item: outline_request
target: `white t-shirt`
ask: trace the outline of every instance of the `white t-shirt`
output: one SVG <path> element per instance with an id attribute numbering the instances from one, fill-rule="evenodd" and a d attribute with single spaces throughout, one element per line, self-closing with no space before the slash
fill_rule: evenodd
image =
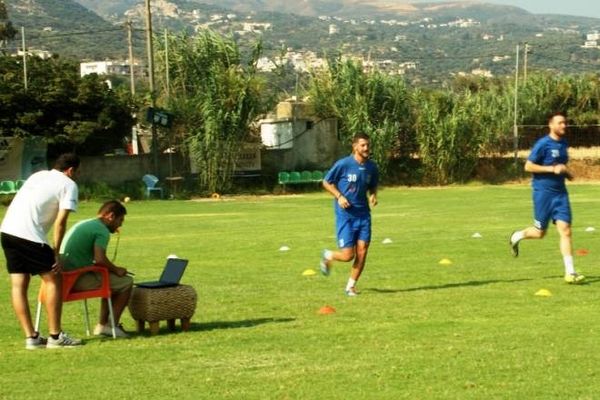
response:
<path id="1" fill-rule="evenodd" d="M 57 216 L 59 210 L 67 210 L 76 211 L 78 199 L 78 189 L 76 183 L 60 171 L 54 169 L 49 171 L 40 171 L 30 176 L 15 196 L 8 209 L 0 227 L 0 231 L 17 237 L 38 243 L 48 243 L 47 235 Z"/>

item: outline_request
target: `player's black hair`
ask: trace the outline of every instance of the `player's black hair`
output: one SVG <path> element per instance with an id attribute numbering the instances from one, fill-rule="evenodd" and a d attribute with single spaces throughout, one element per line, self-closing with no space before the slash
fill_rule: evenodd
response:
<path id="1" fill-rule="evenodd" d="M 123 216 L 127 214 L 126 208 L 117 200 L 111 200 L 104 203 L 100 208 L 97 215 L 105 215 L 111 213 L 113 213 L 115 217 Z"/>
<path id="2" fill-rule="evenodd" d="M 70 168 L 74 168 L 75 169 L 79 168 L 80 164 L 80 158 L 76 154 L 72 153 L 64 153 L 59 156 L 55 162 L 53 168 L 59 171 L 63 172 Z"/>
<path id="3" fill-rule="evenodd" d="M 566 113 L 565 113 L 561 111 L 555 111 L 549 114 L 548 113 L 547 122 L 550 123 L 553 119 L 553 118 L 557 116 L 561 116 L 565 118 L 566 120 L 567 116 Z"/>
<path id="4" fill-rule="evenodd" d="M 352 141 L 353 144 L 357 143 L 360 139 L 362 139 L 370 141 L 370 138 L 368 134 L 364 133 L 358 133 L 354 135 Z"/>

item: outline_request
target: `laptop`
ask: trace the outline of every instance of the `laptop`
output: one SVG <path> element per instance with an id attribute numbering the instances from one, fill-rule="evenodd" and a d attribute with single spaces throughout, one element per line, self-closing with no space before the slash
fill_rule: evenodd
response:
<path id="1" fill-rule="evenodd" d="M 160 288 L 176 286 L 178 285 L 188 263 L 188 260 L 184 259 L 174 258 L 168 258 L 162 273 L 158 281 L 152 281 L 136 283 L 136 286 L 143 288 Z"/>

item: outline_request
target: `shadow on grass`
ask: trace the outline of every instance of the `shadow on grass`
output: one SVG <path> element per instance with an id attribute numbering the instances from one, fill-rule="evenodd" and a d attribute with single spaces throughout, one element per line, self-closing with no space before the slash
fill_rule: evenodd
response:
<path id="1" fill-rule="evenodd" d="M 481 286 L 500 283 L 512 283 L 516 282 L 529 281 L 534 280 L 530 278 L 523 278 L 525 279 L 495 280 L 467 281 L 467 282 L 450 283 L 441 285 L 437 285 L 425 286 L 402 289 L 390 289 L 370 288 L 366 288 L 362 290 L 366 292 L 366 291 L 384 294 L 395 293 L 413 292 L 417 291 L 434 290 L 448 289 L 464 287 L 470 287 Z"/>
<path id="2" fill-rule="evenodd" d="M 591 276 L 583 274 L 585 275 L 585 281 L 573 286 L 582 286 L 592 284 L 598 282 L 600 282 L 600 276 Z M 542 279 L 563 279 L 563 275 L 557 275 L 553 276 L 547 276 Z"/>
<path id="3" fill-rule="evenodd" d="M 234 321 L 215 321 L 203 323 L 192 323 L 189 331 L 210 331 L 218 329 L 228 329 L 249 328 L 270 323 L 285 323 L 294 321 L 296 318 L 259 318 L 255 319 L 250 319 Z"/>

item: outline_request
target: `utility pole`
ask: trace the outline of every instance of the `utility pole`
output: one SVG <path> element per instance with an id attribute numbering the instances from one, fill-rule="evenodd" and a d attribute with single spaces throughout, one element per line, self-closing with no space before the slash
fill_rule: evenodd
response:
<path id="1" fill-rule="evenodd" d="M 528 43 L 525 43 L 524 52 L 524 73 L 523 80 L 525 84 L 527 80 L 528 66 L 528 59 L 529 47 Z"/>
<path id="2" fill-rule="evenodd" d="M 165 74 L 166 96 L 168 102 L 170 93 L 170 82 L 169 59 L 168 34 L 168 29 L 165 28 L 164 33 L 165 55 Z M 171 136 L 172 134 L 170 129 L 168 135 L 169 139 L 169 178 L 173 178 L 173 166 L 172 153 L 173 153 Z"/>
<path id="3" fill-rule="evenodd" d="M 516 49 L 516 57 L 515 80 L 514 108 L 513 138 L 514 153 L 515 163 L 515 167 L 517 166 L 518 158 L 518 124 L 517 126 L 518 120 L 518 89 L 519 67 L 519 44 L 517 44 Z"/>
<path id="4" fill-rule="evenodd" d="M 168 33 L 168 29 L 165 28 L 164 32 L 165 52 L 165 65 L 166 91 L 166 95 L 167 99 L 169 98 L 170 94 L 170 79 L 169 58 L 169 54 Z"/>
<path id="5" fill-rule="evenodd" d="M 128 53 L 129 57 L 130 77 L 130 89 L 132 97 L 135 95 L 135 78 L 134 67 L 133 50 L 132 27 L 132 21 L 128 20 L 127 24 L 128 32 Z"/>
<path id="6" fill-rule="evenodd" d="M 21 28 L 22 43 L 23 65 L 23 74 L 24 88 L 27 92 L 28 88 L 28 84 L 27 65 L 27 56 L 26 49 L 25 30 L 23 26 Z"/>
<path id="7" fill-rule="evenodd" d="M 156 99 L 154 77 L 154 61 L 153 42 L 152 21 L 150 0 L 145 0 L 146 10 L 146 33 L 148 65 L 149 85 L 151 100 L 151 106 L 154 111 L 156 107 Z M 153 117 L 151 123 L 152 140 L 153 168 L 156 175 L 159 175 L 158 162 L 158 142 L 156 125 Z"/>

